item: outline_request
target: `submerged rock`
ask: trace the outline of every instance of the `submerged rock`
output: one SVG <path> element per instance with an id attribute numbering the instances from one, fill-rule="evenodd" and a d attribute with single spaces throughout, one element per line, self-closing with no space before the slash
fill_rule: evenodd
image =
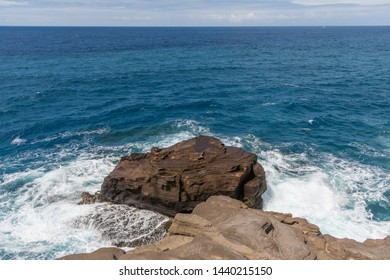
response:
<path id="1" fill-rule="evenodd" d="M 206 136 L 201 136 L 181 142 L 170 147 L 162 149 L 154 147 L 148 154 L 133 154 L 122 158 L 116 167 L 105 179 L 101 188 L 101 197 L 105 200 L 120 204 L 125 204 L 157 211 L 164 214 L 173 215 L 179 212 L 191 212 L 196 205 L 214 195 L 224 195 L 245 201 L 247 205 L 257 208 L 261 208 L 262 204 L 261 196 L 266 189 L 266 185 L 264 169 L 257 161 L 257 156 L 239 148 L 226 146 L 218 139 Z"/>
<path id="2" fill-rule="evenodd" d="M 93 229 L 101 234 L 101 239 L 110 243 L 114 246 L 123 247 L 135 247 L 156 242 L 160 240 L 167 235 L 167 228 L 166 224 L 169 222 L 169 218 L 161 214 L 146 210 L 140 210 L 136 208 L 125 205 L 118 205 L 112 204 L 101 203 L 93 205 L 93 211 L 86 215 L 80 216 L 72 222 L 75 228 L 82 228 Z"/>

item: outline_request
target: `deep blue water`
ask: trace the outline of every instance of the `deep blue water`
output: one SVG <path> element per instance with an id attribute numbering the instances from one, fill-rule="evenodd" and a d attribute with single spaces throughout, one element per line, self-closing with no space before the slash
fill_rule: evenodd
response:
<path id="1" fill-rule="evenodd" d="M 147 151 L 153 146 L 164 147 L 200 134 L 212 135 L 220 138 L 227 144 L 242 147 L 257 154 L 260 162 L 266 170 L 269 189 L 265 196 L 265 209 L 293 213 L 319 225 L 323 233 L 363 240 L 367 238 L 382 238 L 390 233 L 390 27 L 348 27 L 206 28 L 88 28 L 0 27 L 0 259 L 51 259 L 68 253 L 85 252 L 110 243 L 93 224 L 80 225 L 80 219 L 96 211 L 95 206 L 77 206 L 81 191 L 95 192 L 121 156 L 135 151 Z"/>

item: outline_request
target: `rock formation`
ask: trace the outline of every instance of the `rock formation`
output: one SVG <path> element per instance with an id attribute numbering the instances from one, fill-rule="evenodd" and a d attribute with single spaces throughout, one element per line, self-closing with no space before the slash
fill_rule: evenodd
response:
<path id="1" fill-rule="evenodd" d="M 390 236 L 382 240 L 368 240 L 362 243 L 347 239 L 340 239 L 321 233 L 318 227 L 301 218 L 295 218 L 290 214 L 261 211 L 261 195 L 266 189 L 265 174 L 255 155 L 238 148 L 224 146 L 217 138 L 200 136 L 164 149 L 154 148 L 148 154 L 133 154 L 123 158 L 115 168 L 105 179 L 100 192 L 93 196 L 83 192 L 82 204 L 106 201 L 144 208 L 175 216 L 169 228 L 169 234 L 160 241 L 126 252 L 118 248 L 103 248 L 91 253 L 66 256 L 60 259 L 118 259 L 122 260 L 139 259 L 290 259 L 302 260 L 345 259 L 390 259 Z"/>
<path id="2" fill-rule="evenodd" d="M 241 200 L 245 200 L 247 205 L 257 208 L 261 208 L 261 195 L 266 189 L 265 173 L 262 167 L 257 161 L 257 156 L 239 148 L 226 146 L 218 139 L 206 136 L 200 136 L 189 140 L 184 141 L 167 148 L 162 149 L 154 147 L 148 154 L 132 154 L 123 158 L 111 173 L 105 178 L 101 190 L 101 196 L 104 200 L 121 204 L 125 204 L 157 211 L 164 214 L 173 215 L 179 212 L 188 213 L 199 203 L 204 201 L 212 195 L 224 195 Z"/>
<path id="3" fill-rule="evenodd" d="M 176 215 L 169 229 L 169 235 L 156 243 L 139 247 L 133 250 L 125 252 L 115 248 L 104 248 L 89 254 L 70 255 L 61 259 L 117 259 L 121 260 L 162 259 L 276 259 L 314 260 L 335 259 L 390 259 L 390 236 L 382 240 L 368 240 L 362 243 L 347 239 L 340 239 L 327 235 L 322 235 L 318 227 L 301 218 L 295 218 L 290 214 L 267 212 L 249 208 L 243 202 L 224 196 L 213 196 L 203 203 L 197 205 L 191 214 L 180 213 Z"/>

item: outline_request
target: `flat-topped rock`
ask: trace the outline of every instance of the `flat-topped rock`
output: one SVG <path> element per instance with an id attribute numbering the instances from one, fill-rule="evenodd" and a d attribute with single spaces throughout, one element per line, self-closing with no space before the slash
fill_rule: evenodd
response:
<path id="1" fill-rule="evenodd" d="M 261 196 L 266 189 L 266 183 L 264 169 L 257 161 L 256 155 L 245 151 L 239 148 L 226 146 L 219 140 L 213 137 L 205 136 L 200 136 L 184 141 L 167 148 L 162 149 L 155 147 L 148 153 L 138 153 L 123 157 L 115 168 L 105 179 L 101 188 L 101 196 L 103 200 L 121 204 L 125 204 L 157 211 L 171 216 L 177 213 L 191 212 L 196 205 L 214 195 L 224 195 L 241 200 L 251 207 L 261 208 L 262 204 Z"/>

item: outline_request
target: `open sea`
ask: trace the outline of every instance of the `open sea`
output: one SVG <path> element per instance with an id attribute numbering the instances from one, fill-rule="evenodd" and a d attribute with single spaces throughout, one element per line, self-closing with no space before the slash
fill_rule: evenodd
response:
<path id="1" fill-rule="evenodd" d="M 134 241 L 164 234 L 156 230 L 167 220 L 165 216 L 124 206 L 78 205 L 82 191 L 96 192 L 121 156 L 134 152 L 147 152 L 154 146 L 165 147 L 198 135 L 211 135 L 220 138 L 226 144 L 241 147 L 258 155 L 258 160 L 266 170 L 268 189 L 264 197 L 266 210 L 292 213 L 320 226 L 322 233 L 364 241 L 368 238 L 384 238 L 390 231 L 390 27 L 340 27 L 130 28 L 0 27 L 0 259 L 53 259 L 66 254 L 86 252 L 123 241 Z"/>

